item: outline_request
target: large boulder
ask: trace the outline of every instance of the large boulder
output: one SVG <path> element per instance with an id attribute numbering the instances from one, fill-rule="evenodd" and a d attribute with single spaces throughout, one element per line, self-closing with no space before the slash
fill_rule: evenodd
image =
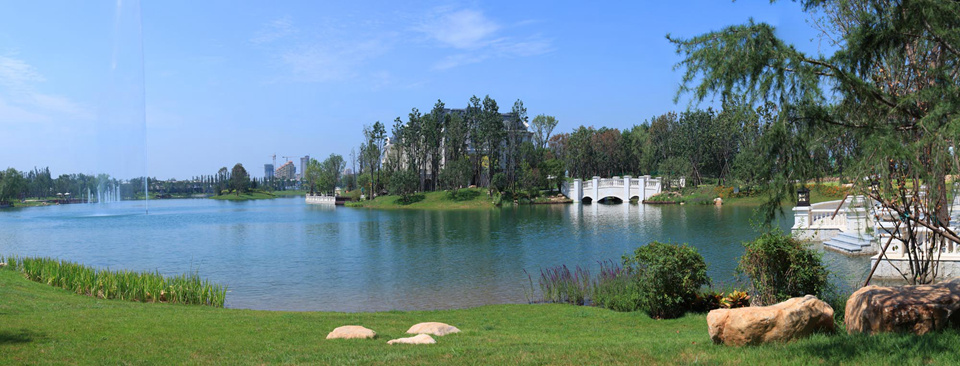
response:
<path id="1" fill-rule="evenodd" d="M 376 332 L 370 329 L 361 326 L 350 325 L 346 326 L 342 326 L 335 329 L 327 335 L 326 339 L 368 339 L 376 337 Z"/>
<path id="2" fill-rule="evenodd" d="M 828 304 L 811 295 L 794 298 L 774 305 L 763 307 L 746 307 L 731 309 L 719 309 L 710 311 L 707 317 L 709 335 L 714 343 L 738 346 L 774 342 L 785 342 L 798 338 L 807 336 L 815 332 L 834 332 L 833 310 Z"/>
<path id="3" fill-rule="evenodd" d="M 437 336 L 443 336 L 449 334 L 461 332 L 458 328 L 444 323 L 434 322 L 423 322 L 425 323 L 420 323 L 413 326 L 406 332 L 409 334 L 429 334 Z"/>
<path id="4" fill-rule="evenodd" d="M 931 285 L 902 286 L 892 287 L 868 286 L 858 290 L 847 300 L 845 310 L 845 324 L 849 334 L 862 333 L 872 334 L 884 332 L 902 332 L 920 335 L 942 329 L 950 323 L 960 319 L 954 315 L 960 304 L 960 278 Z"/>
<path id="5" fill-rule="evenodd" d="M 398 344 L 435 344 L 436 342 L 430 335 L 424 334 L 419 334 L 419 335 L 412 337 L 394 339 L 387 342 L 389 345 Z"/>

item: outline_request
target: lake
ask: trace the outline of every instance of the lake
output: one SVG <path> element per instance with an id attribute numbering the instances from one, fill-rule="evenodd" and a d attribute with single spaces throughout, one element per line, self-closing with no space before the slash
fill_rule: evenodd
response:
<path id="1" fill-rule="evenodd" d="M 103 268 L 155 271 L 168 275 L 197 272 L 204 278 L 228 286 L 226 307 L 273 310 L 365 311 L 446 309 L 503 303 L 526 303 L 531 274 L 535 286 L 540 269 L 561 264 L 586 266 L 596 273 L 599 261 L 614 260 L 653 240 L 688 244 L 697 248 L 707 261 L 708 273 L 715 283 L 732 283 L 737 259 L 743 253 L 742 242 L 757 236 L 751 225 L 753 207 L 618 205 L 527 205 L 488 210 L 441 211 L 405 210 L 377 210 L 306 205 L 302 197 L 236 202 L 203 199 L 151 200 L 146 216 L 142 200 L 107 204 L 81 204 L 0 210 L 0 255 L 49 256 Z M 824 257 L 840 286 L 850 286 L 865 278 L 869 259 L 826 252 Z M 778 223 L 787 231 L 792 224 L 792 216 Z"/>

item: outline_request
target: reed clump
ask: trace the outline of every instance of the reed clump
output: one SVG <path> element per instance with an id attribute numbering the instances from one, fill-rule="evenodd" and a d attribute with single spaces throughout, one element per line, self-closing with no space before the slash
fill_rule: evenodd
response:
<path id="1" fill-rule="evenodd" d="M 97 269 L 72 262 L 50 258 L 14 257 L 0 258 L 6 265 L 0 268 L 19 271 L 30 280 L 61 288 L 78 294 L 105 299 L 114 299 L 143 302 L 201 305 L 223 307 L 227 287 L 202 280 L 197 273 L 166 277 L 157 272 L 113 271 L 106 269 Z"/>

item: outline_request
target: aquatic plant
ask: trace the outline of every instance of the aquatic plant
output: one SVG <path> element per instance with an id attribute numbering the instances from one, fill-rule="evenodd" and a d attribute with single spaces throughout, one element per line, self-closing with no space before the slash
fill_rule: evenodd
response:
<path id="1" fill-rule="evenodd" d="M 578 265 L 572 273 L 566 265 L 563 265 L 545 269 L 541 269 L 541 275 L 539 281 L 543 302 L 566 303 L 583 306 L 589 286 L 589 271 L 579 266 Z"/>
<path id="2" fill-rule="evenodd" d="M 591 284 L 590 292 L 590 301 L 596 306 L 618 311 L 628 312 L 639 310 L 642 296 L 641 291 L 633 275 L 617 263 L 611 260 L 600 262 L 600 271 Z"/>
<path id="3" fill-rule="evenodd" d="M 197 273 L 166 277 L 157 272 L 113 271 L 106 269 L 96 269 L 72 262 L 50 258 L 36 258 L 12 256 L 5 258 L 0 257 L 0 262 L 7 263 L 3 268 L 19 271 L 28 279 L 64 289 L 78 294 L 106 299 L 114 299 L 144 302 L 154 302 L 203 305 L 223 307 L 227 287 L 202 280 Z"/>

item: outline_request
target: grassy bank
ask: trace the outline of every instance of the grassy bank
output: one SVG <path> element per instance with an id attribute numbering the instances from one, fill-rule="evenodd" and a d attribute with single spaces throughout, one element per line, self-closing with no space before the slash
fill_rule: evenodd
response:
<path id="1" fill-rule="evenodd" d="M 424 192 L 409 196 L 405 201 L 401 196 L 390 195 L 378 197 L 372 200 L 352 202 L 347 203 L 347 207 L 357 207 L 383 209 L 467 209 L 490 208 L 495 207 L 493 199 L 488 196 L 484 188 L 467 188 L 458 190 L 455 196 L 451 191 Z"/>
<path id="2" fill-rule="evenodd" d="M 281 197 L 305 196 L 308 192 L 303 190 L 288 190 L 284 191 L 275 191 L 271 192 L 274 196 Z"/>
<path id="3" fill-rule="evenodd" d="M 14 271 L 0 269 L 0 360 L 2 364 L 47 363 L 91 364 L 267 364 L 293 363 L 403 365 L 410 364 L 729 364 L 954 364 L 960 357 L 960 333 L 954 330 L 920 337 L 905 335 L 862 336 L 820 335 L 794 343 L 738 348 L 713 345 L 707 335 L 705 315 L 691 315 L 675 320 L 653 320 L 641 313 L 619 313 L 598 308 L 563 305 L 500 305 L 458 310 L 366 313 L 278 312 L 225 309 L 187 305 L 147 304 L 85 297 L 27 280 Z M 389 346 L 385 341 L 402 336 L 410 325 L 424 321 L 446 322 L 462 329 L 462 333 L 437 338 L 438 344 L 422 346 Z M 378 331 L 376 340 L 324 340 L 325 335 L 336 326 L 358 324 Z"/>
<path id="4" fill-rule="evenodd" d="M 239 195 L 233 193 L 209 197 L 212 199 L 220 200 L 239 201 L 261 199 L 269 199 L 283 197 L 288 197 L 301 196 L 305 195 L 305 191 L 275 191 L 271 192 L 261 191 L 249 191 Z"/>
<path id="5" fill-rule="evenodd" d="M 761 192 L 750 194 L 738 193 L 734 195 L 732 187 L 723 187 L 715 185 L 701 185 L 697 187 L 689 187 L 681 190 L 679 196 L 672 192 L 666 192 L 660 197 L 654 196 L 649 200 L 664 200 L 678 203 L 712 205 L 714 198 L 721 197 L 724 205 L 751 206 L 759 205 L 767 200 L 767 196 Z M 834 184 L 816 185 L 811 188 L 811 203 L 816 203 L 843 199 L 845 192 Z M 786 208 L 795 204 L 796 197 L 792 196 L 783 202 Z"/>

